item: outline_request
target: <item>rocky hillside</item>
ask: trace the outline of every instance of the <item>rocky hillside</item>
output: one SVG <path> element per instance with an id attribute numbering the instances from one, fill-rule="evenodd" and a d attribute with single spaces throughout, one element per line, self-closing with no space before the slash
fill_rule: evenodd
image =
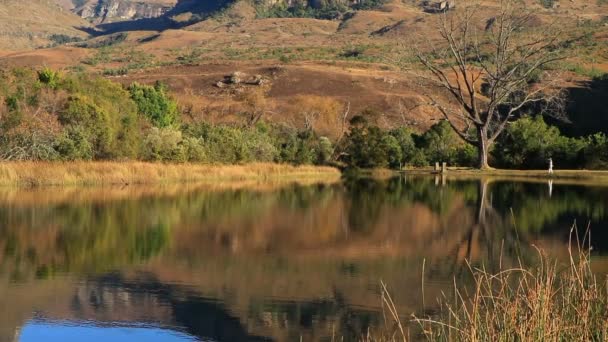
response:
<path id="1" fill-rule="evenodd" d="M 186 13 L 196 16 L 203 17 L 213 13 L 228 4 L 243 1 L 251 3 L 258 9 L 258 13 L 263 16 L 317 16 L 316 11 L 332 10 L 333 12 L 348 9 L 353 7 L 370 8 L 385 2 L 385 0 L 209 0 L 96 0 L 53 0 L 57 3 L 81 17 L 97 24 L 120 21 L 155 18 L 161 17 L 165 15 L 174 16 Z"/>
<path id="2" fill-rule="evenodd" d="M 173 8 L 176 4 L 178 0 L 70 0 L 55 0 L 61 5 L 70 10 L 82 18 L 89 20 L 95 23 L 101 23 L 120 20 L 132 20 L 146 18 L 153 18 L 161 16 Z"/>

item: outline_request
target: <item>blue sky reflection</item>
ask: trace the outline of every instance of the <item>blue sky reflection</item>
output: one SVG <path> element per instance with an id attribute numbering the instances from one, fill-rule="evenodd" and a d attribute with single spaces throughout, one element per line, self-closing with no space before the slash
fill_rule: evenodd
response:
<path id="1" fill-rule="evenodd" d="M 33 320 L 28 322 L 24 325 L 19 333 L 19 341 L 25 342 L 34 341 L 42 341 L 49 342 L 53 341 L 72 342 L 87 340 L 87 342 L 102 341 L 122 342 L 145 341 L 179 342 L 190 341 L 198 341 L 198 339 L 185 333 L 168 329 L 142 324 L 118 325 L 98 325 L 88 322 L 65 322 L 67 321 L 54 322 Z"/>

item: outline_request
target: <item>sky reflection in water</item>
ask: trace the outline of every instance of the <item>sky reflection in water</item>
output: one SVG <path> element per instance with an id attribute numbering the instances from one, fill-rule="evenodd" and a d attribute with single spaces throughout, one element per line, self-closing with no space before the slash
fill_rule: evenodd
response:
<path id="1" fill-rule="evenodd" d="M 91 342 L 103 341 L 120 342 L 148 341 L 153 342 L 185 342 L 198 341 L 198 339 L 187 334 L 167 329 L 152 326 L 132 324 L 127 326 L 115 325 L 100 326 L 90 322 L 66 321 L 54 321 L 32 320 L 25 324 L 19 334 L 19 341 L 24 342 L 38 342 L 43 341 L 52 342 L 56 341 L 67 342 L 80 342 L 84 340 Z"/>

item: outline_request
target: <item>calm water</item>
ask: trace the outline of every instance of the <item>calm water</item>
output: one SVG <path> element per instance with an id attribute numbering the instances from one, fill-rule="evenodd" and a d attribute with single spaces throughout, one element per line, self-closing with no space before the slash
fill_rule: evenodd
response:
<path id="1" fill-rule="evenodd" d="M 597 271 L 608 269 L 602 255 L 608 251 L 608 187 L 498 181 L 441 179 L 424 177 L 392 179 L 388 181 L 352 180 L 338 184 L 286 185 L 259 184 L 238 189 L 222 187 L 140 188 L 14 190 L 0 189 L 0 341 L 288 341 L 331 340 L 332 335 L 349 341 L 382 324 L 380 280 L 388 284 L 401 314 L 432 314 L 437 310 L 436 299 L 444 291 L 448 293 L 455 276 L 464 283 L 470 280 L 467 262 L 496 269 L 516 264 L 518 257 L 526 263 L 536 259 L 535 245 L 558 257 L 565 256 L 571 224 L 576 221 L 582 231 L 590 224 Z M 423 263 L 425 276 L 424 303 L 421 288 Z"/>

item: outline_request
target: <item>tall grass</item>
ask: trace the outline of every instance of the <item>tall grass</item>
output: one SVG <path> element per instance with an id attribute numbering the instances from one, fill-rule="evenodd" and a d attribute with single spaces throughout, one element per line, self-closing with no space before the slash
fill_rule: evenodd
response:
<path id="1" fill-rule="evenodd" d="M 458 284 L 454 285 L 454 300 L 442 302 L 440 312 L 434 317 L 413 317 L 411 322 L 420 327 L 422 331 L 418 337 L 431 341 L 608 341 L 608 287 L 605 279 L 599 281 L 591 268 L 590 246 L 577 241 L 570 243 L 568 263 L 560 263 L 546 256 L 539 250 L 540 260 L 537 266 L 530 269 L 522 267 L 501 270 L 497 273 L 489 273 L 483 268 L 470 268 L 474 281 L 474 287 L 471 292 Z M 362 341 L 407 341 L 409 336 L 403 328 L 394 305 L 383 284 L 383 301 L 389 312 L 393 328 L 374 336 L 366 335 Z"/>
<path id="2" fill-rule="evenodd" d="M 136 162 L 67 162 L 63 163 L 47 162 L 9 162 L 0 164 L 0 186 L 93 185 L 159 184 L 206 181 L 232 181 L 255 180 L 291 179 L 296 180 L 303 178 L 340 178 L 340 172 L 336 169 L 328 167 L 308 166 L 294 166 L 281 164 L 263 163 L 256 163 L 240 165 L 171 164 Z"/>

